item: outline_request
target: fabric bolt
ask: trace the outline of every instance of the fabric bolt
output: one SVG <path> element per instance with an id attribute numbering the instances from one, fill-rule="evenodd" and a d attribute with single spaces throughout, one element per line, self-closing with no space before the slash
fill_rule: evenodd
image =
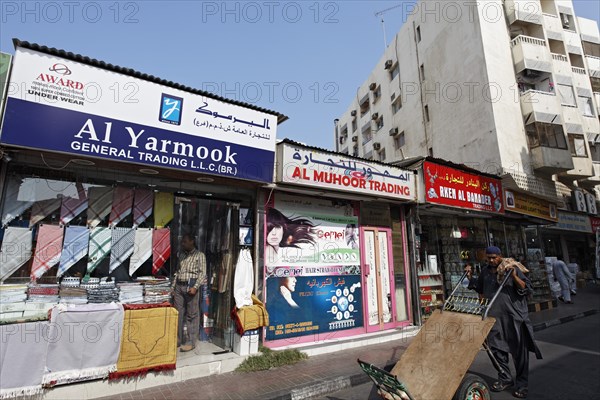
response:
<path id="1" fill-rule="evenodd" d="M 118 267 L 133 254 L 134 249 L 135 229 L 131 228 L 112 228 L 112 239 L 109 272 L 113 272 Z"/>
<path id="2" fill-rule="evenodd" d="M 38 230 L 37 241 L 30 275 L 31 279 L 35 280 L 39 278 L 59 262 L 61 256 L 63 240 L 64 230 L 62 226 L 52 225 L 41 225 Z"/>
<path id="3" fill-rule="evenodd" d="M 110 212 L 111 210 L 113 194 L 113 187 L 93 187 L 89 189 L 89 193 L 87 215 L 87 223 L 91 228 L 98 226 Z"/>
<path id="4" fill-rule="evenodd" d="M 154 197 L 154 191 L 147 189 L 136 189 L 134 194 L 133 215 L 133 225 L 138 226 L 144 222 L 152 213 L 153 209 Z"/>
<path id="5" fill-rule="evenodd" d="M 254 282 L 253 266 L 251 254 L 249 249 L 241 249 L 236 266 L 234 277 L 234 288 L 233 292 L 236 305 L 237 308 L 241 308 L 245 306 L 250 306 L 253 304 L 251 295 L 253 290 Z"/>
<path id="6" fill-rule="evenodd" d="M 32 207 L 29 225 L 30 228 L 37 224 L 51 214 L 59 209 L 61 206 L 62 198 L 57 198 L 55 199 L 49 199 L 35 202 Z"/>
<path id="7" fill-rule="evenodd" d="M 172 193 L 163 192 L 159 192 L 155 194 L 154 205 L 154 224 L 156 228 L 163 228 L 173 219 L 174 197 Z"/>
<path id="8" fill-rule="evenodd" d="M 88 254 L 87 275 L 89 275 L 110 252 L 112 231 L 108 228 L 102 227 L 96 227 L 91 230 L 90 234 Z"/>
<path id="9" fill-rule="evenodd" d="M 48 337 L 54 339 L 47 342 L 46 372 L 43 377 L 42 384 L 51 386 L 93 379 L 100 379 L 108 377 L 109 373 L 115 371 L 120 348 L 122 327 L 124 312 L 120 304 L 111 303 L 107 304 L 59 305 L 52 309 L 50 325 L 48 332 Z"/>
<path id="10" fill-rule="evenodd" d="M 48 327 L 47 321 L 20 323 L 0 326 L 0 369 L 0 399 L 16 398 L 20 396 L 32 396 L 42 393 L 42 378 L 46 361 L 46 350 L 48 343 L 43 337 Z"/>
<path id="11" fill-rule="evenodd" d="M 163 228 L 161 229 L 157 229 L 153 231 L 152 243 L 153 259 L 153 265 L 152 272 L 155 276 L 164 265 L 165 263 L 170 257 L 171 253 L 170 228 Z"/>
<path id="12" fill-rule="evenodd" d="M 2 217 L 2 226 L 6 225 L 23 214 L 28 208 L 32 206 L 34 202 L 28 200 L 20 201 L 18 200 L 20 187 L 21 187 L 21 180 L 17 179 L 9 178 L 5 188 L 5 198 Z"/>
<path id="13" fill-rule="evenodd" d="M 62 200 L 60 216 L 60 223 L 64 225 L 68 224 L 72 220 L 79 215 L 88 208 L 88 198 L 82 184 L 77 184 L 77 191 L 78 193 L 77 197 L 63 197 Z"/>
<path id="14" fill-rule="evenodd" d="M 116 187 L 113 192 L 113 196 L 111 212 L 109 219 L 109 226 L 113 227 L 117 225 L 118 223 L 131 214 L 132 210 L 133 203 L 134 197 L 134 192 L 132 188 L 122 187 Z"/>
<path id="15" fill-rule="evenodd" d="M 32 250 L 32 231 L 27 228 L 9 227 L 5 231 L 4 238 L 1 245 L 0 252 L 0 282 L 3 281 L 11 275 L 27 262 L 31 258 Z"/>
<path id="16" fill-rule="evenodd" d="M 134 246 L 134 250 L 131 257 L 129 269 L 129 275 L 132 276 L 140 266 L 150 258 L 152 254 L 152 244 L 153 230 L 150 228 L 139 228 L 135 230 Z"/>
<path id="17" fill-rule="evenodd" d="M 57 276 L 61 276 L 70 268 L 88 253 L 90 231 L 87 227 L 73 226 L 66 227 L 64 242 Z"/>
<path id="18" fill-rule="evenodd" d="M 174 370 L 176 366 L 177 336 L 177 328 L 178 312 L 168 303 L 164 304 L 140 305 L 125 305 L 125 312 L 122 337 L 116 372 L 110 374 L 110 379 L 143 375 L 150 371 Z"/>

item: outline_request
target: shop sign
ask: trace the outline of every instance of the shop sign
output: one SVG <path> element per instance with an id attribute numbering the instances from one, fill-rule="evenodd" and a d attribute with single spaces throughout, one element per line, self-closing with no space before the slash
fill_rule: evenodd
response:
<path id="1" fill-rule="evenodd" d="M 423 177 L 425 181 L 425 198 L 427 202 L 444 205 L 464 208 L 495 213 L 504 213 L 504 207 L 502 199 L 502 186 L 500 180 L 486 177 L 426 161 L 423 165 Z"/>
<path id="2" fill-rule="evenodd" d="M 277 182 L 313 187 L 321 189 L 330 189 L 343 191 L 399 200 L 412 200 L 416 199 L 415 188 L 415 176 L 413 171 L 409 171 L 388 165 L 383 165 L 352 158 L 339 154 L 334 154 L 305 148 L 287 143 L 278 145 L 278 161 Z"/>
<path id="3" fill-rule="evenodd" d="M 1 112 L 5 99 L 7 87 L 9 70 L 10 70 L 11 58 L 11 54 L 1 53 L 0 51 L 0 112 Z"/>
<path id="4" fill-rule="evenodd" d="M 382 227 L 391 227 L 391 216 L 389 204 L 385 203 L 375 202 L 361 202 L 360 209 L 360 224 L 364 225 Z"/>
<path id="5" fill-rule="evenodd" d="M 576 211 L 583 212 L 587 212 L 587 204 L 585 194 L 584 192 L 578 189 L 572 191 L 572 196 L 576 207 Z"/>
<path id="6" fill-rule="evenodd" d="M 8 92 L 1 142 L 8 145 L 163 167 L 265 182 L 272 182 L 277 122 L 276 116 L 107 70 L 22 48 L 17 48 L 10 80 L 12 90 Z"/>
<path id="7" fill-rule="evenodd" d="M 592 229 L 590 219 L 590 217 L 586 215 L 568 212 L 560 210 L 558 212 L 558 222 L 556 225 L 549 227 L 552 229 L 556 229 L 572 231 L 580 232 L 585 233 L 592 233 Z"/>
<path id="8" fill-rule="evenodd" d="M 505 190 L 504 193 L 505 207 L 506 211 L 527 215 L 555 222 L 559 220 L 558 219 L 556 204 L 521 193 L 509 190 Z"/>
<path id="9" fill-rule="evenodd" d="M 600 218 L 598 217 L 590 217 L 591 228 L 592 232 L 597 232 L 595 231 L 600 230 Z"/>

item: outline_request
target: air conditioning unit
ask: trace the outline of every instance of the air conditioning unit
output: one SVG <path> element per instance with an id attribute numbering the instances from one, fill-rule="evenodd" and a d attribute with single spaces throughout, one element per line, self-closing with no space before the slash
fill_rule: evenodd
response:
<path id="1" fill-rule="evenodd" d="M 345 141 L 345 137 L 343 136 L 339 138 L 339 142 L 341 145 L 344 144 Z"/>
<path id="2" fill-rule="evenodd" d="M 391 129 L 390 128 L 389 134 L 390 136 L 394 136 L 398 134 L 399 133 L 399 129 L 396 127 Z"/>
<path id="3" fill-rule="evenodd" d="M 374 142 L 373 145 L 374 150 L 379 151 L 381 148 L 381 144 L 378 142 Z"/>
<path id="4" fill-rule="evenodd" d="M 393 61 L 391 60 L 386 60 L 385 65 L 385 67 L 384 67 L 386 70 L 391 68 L 393 64 Z"/>
<path id="5" fill-rule="evenodd" d="M 379 117 L 378 113 L 374 113 L 373 115 L 372 113 L 372 120 L 377 120 Z"/>
<path id="6" fill-rule="evenodd" d="M 357 136 L 353 136 L 352 138 L 352 142 L 358 142 L 358 137 Z"/>
<path id="7" fill-rule="evenodd" d="M 376 89 L 377 85 L 376 83 L 372 83 L 369 85 L 369 89 L 372 91 L 374 91 Z"/>
<path id="8" fill-rule="evenodd" d="M 569 19 L 567 14 L 563 14 L 563 28 L 567 28 L 567 30 L 570 26 Z"/>
<path id="9" fill-rule="evenodd" d="M 357 115 L 357 111 L 356 110 L 352 110 L 350 114 L 353 118 L 354 117 Z"/>

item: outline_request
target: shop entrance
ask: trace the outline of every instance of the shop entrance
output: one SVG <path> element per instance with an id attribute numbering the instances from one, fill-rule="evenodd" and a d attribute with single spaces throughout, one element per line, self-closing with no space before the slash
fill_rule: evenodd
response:
<path id="1" fill-rule="evenodd" d="M 211 342 L 222 349 L 232 349 L 233 327 L 229 313 L 233 305 L 232 287 L 234 267 L 237 260 L 239 249 L 237 232 L 239 228 L 239 205 L 221 200 L 208 200 L 200 198 L 179 196 L 175 198 L 175 212 L 171 237 L 174 258 L 172 266 L 173 273 L 178 263 L 178 256 L 181 240 L 186 233 L 194 236 L 197 248 L 205 254 L 207 263 L 207 285 L 202 288 L 197 297 L 200 302 L 200 341 L 205 342 Z"/>
<path id="2" fill-rule="evenodd" d="M 364 301 L 367 315 L 366 324 L 367 333 L 392 328 L 394 324 L 395 306 L 393 300 L 394 287 L 391 247 L 391 230 L 386 228 L 375 228 L 367 227 L 361 229 L 362 245 L 363 249 L 362 266 L 365 287 L 364 294 Z"/>

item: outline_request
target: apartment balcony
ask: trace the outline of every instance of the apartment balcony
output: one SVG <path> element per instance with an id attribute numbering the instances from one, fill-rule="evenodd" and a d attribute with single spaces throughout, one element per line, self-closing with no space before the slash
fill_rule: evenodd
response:
<path id="1" fill-rule="evenodd" d="M 541 7 L 538 1 L 524 0 L 505 0 L 504 5 L 505 13 L 508 19 L 510 25 L 515 23 L 524 24 L 529 24 L 542 25 L 542 18 Z"/>
<path id="2" fill-rule="evenodd" d="M 564 149 L 540 146 L 531 149 L 530 152 L 533 167 L 536 172 L 547 175 L 551 175 L 568 171 L 574 168 L 573 159 L 568 149 Z"/>
<path id="3" fill-rule="evenodd" d="M 550 53 L 553 61 L 553 72 L 558 75 L 562 75 L 569 76 L 572 72 L 571 65 L 568 60 L 568 59 L 565 55 L 554 53 Z"/>
<path id="4" fill-rule="evenodd" d="M 587 64 L 590 77 L 599 78 L 600 80 L 600 57 L 590 56 L 591 55 L 586 55 L 585 57 Z"/>
<path id="5" fill-rule="evenodd" d="M 593 189 L 595 185 L 600 185 L 600 162 L 592 162 L 592 167 L 593 171 L 592 176 L 583 179 L 579 179 L 578 182 L 578 187 Z"/>
<path id="6" fill-rule="evenodd" d="M 562 24 L 558 16 L 552 14 L 548 14 L 544 13 L 542 21 L 546 35 L 548 39 L 561 40 L 562 42 L 562 30 L 563 32 Z"/>
<path id="7" fill-rule="evenodd" d="M 547 92 L 536 90 L 529 90 L 521 94 L 520 98 L 520 102 L 522 113 L 525 119 L 525 124 L 527 125 L 534 122 L 539 122 L 557 124 L 562 124 L 561 113 L 561 106 L 559 100 L 554 92 Z"/>
<path id="8" fill-rule="evenodd" d="M 548 72 L 552 72 L 552 60 L 549 49 L 546 47 L 546 40 L 528 36 L 520 35 L 511 41 L 512 54 L 516 73 L 520 73 L 526 69 Z"/>
<path id="9" fill-rule="evenodd" d="M 565 172 L 559 175 L 559 180 L 563 180 L 569 181 L 583 179 L 592 178 L 594 173 L 592 160 L 588 157 L 572 157 L 573 169 Z"/>
<path id="10" fill-rule="evenodd" d="M 586 72 L 584 68 L 576 67 L 573 66 L 572 69 L 573 74 L 582 75 L 586 75 Z"/>

